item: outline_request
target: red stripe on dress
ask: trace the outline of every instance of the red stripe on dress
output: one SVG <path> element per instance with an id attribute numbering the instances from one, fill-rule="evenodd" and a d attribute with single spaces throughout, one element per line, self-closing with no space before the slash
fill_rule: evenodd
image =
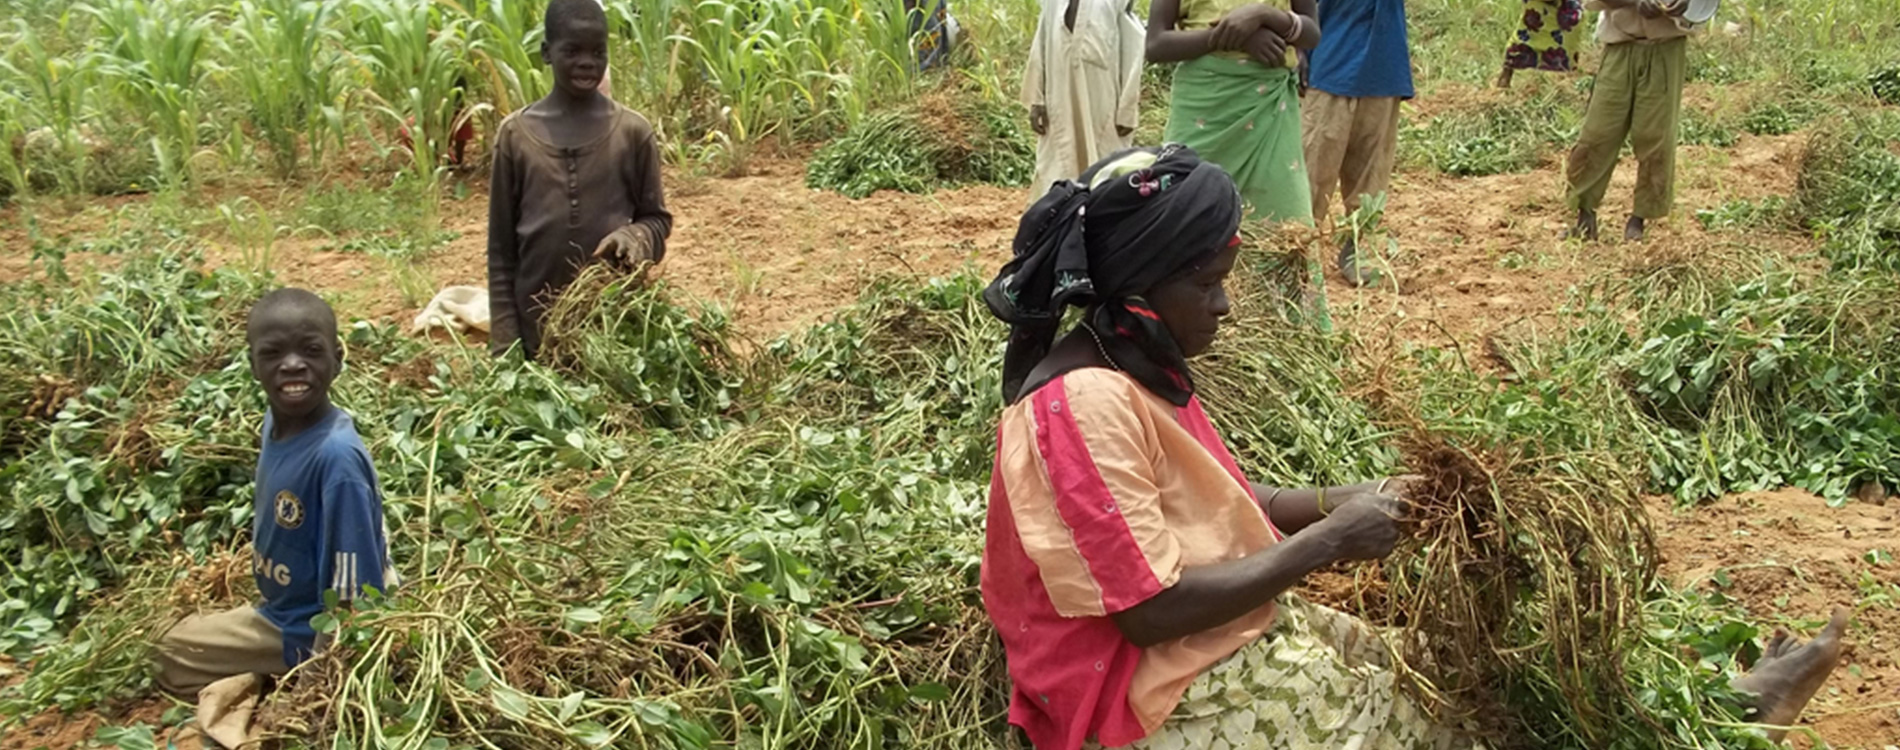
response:
<path id="1" fill-rule="evenodd" d="M 1037 567 L 1023 547 L 1001 469 L 1004 432 L 999 427 L 998 440 L 980 572 L 980 589 L 986 613 L 1004 644 L 1012 687 L 1008 721 L 1024 730 L 1035 747 L 1056 750 L 1082 747 L 1089 738 L 1114 746 L 1127 745 L 1147 735 L 1127 698 L 1142 650 L 1126 640 L 1110 619 L 1101 617 L 1064 618 L 1057 612 Z"/>
<path id="2" fill-rule="evenodd" d="M 1157 321 L 1161 320 L 1157 313 L 1146 308 L 1130 303 L 1125 305 L 1126 309 L 1135 314 Z"/>
<path id="3" fill-rule="evenodd" d="M 1119 505 L 1100 474 L 1070 408 L 1065 379 L 1061 378 L 1036 392 L 1033 397 L 1036 416 L 1038 448 L 1048 471 L 1054 491 L 1055 507 L 1070 532 L 1107 613 L 1121 612 L 1146 600 L 1164 589 L 1120 510 Z"/>
<path id="4" fill-rule="evenodd" d="M 1177 420 L 1217 461 L 1253 500 L 1256 507 L 1260 506 L 1258 497 L 1254 494 L 1252 485 L 1238 465 L 1236 460 L 1215 429 L 1197 397 L 1190 397 L 1188 405 L 1177 410 Z M 1283 541 L 1285 537 L 1261 507 L 1262 514 L 1275 541 Z"/>

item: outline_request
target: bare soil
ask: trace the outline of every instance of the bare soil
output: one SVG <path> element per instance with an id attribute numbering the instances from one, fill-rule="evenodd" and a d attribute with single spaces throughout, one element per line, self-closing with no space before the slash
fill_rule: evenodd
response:
<path id="1" fill-rule="evenodd" d="M 1837 606 L 1853 608 L 1881 587 L 1900 596 L 1900 562 L 1869 562 L 1900 549 L 1900 504 L 1853 503 L 1832 509 L 1822 499 L 1794 489 L 1732 496 L 1685 511 L 1673 511 L 1665 498 L 1652 503 L 1652 517 L 1662 550 L 1664 578 L 1679 587 L 1693 586 L 1721 593 L 1741 603 L 1761 623 L 1812 636 Z M 1802 718 L 1834 747 L 1883 749 L 1900 743 L 1900 603 L 1889 599 L 1885 604 L 1871 601 L 1855 610 L 1849 632 L 1852 649 Z"/>

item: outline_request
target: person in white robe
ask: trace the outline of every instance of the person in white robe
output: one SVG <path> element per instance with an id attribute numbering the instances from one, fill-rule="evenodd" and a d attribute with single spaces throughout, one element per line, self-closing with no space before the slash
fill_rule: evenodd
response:
<path id="1" fill-rule="evenodd" d="M 1039 137 L 1036 174 L 1029 202 L 1041 198 L 1056 181 L 1077 178 L 1084 169 L 1114 152 L 1131 147 L 1130 137 L 1138 126 L 1140 89 L 1145 52 L 1145 30 L 1134 15 L 1131 0 L 1045 0 L 1025 72 L 1023 98 L 1030 111 L 1032 128 Z"/>

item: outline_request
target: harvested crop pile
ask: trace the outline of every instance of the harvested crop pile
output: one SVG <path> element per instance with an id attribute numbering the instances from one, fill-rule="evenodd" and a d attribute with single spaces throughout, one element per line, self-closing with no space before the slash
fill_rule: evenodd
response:
<path id="1" fill-rule="evenodd" d="M 1421 430 L 1408 439 L 1406 465 L 1421 478 L 1411 488 L 1414 533 L 1387 565 L 1389 619 L 1416 635 L 1403 655 L 1418 695 L 1434 706 L 1440 720 L 1467 727 L 1507 745 L 1536 738 L 1540 717 L 1523 715 L 1525 692 L 1555 697 L 1586 746 L 1599 746 L 1615 728 L 1630 697 L 1621 658 L 1638 634 L 1639 613 L 1655 572 L 1653 539 L 1637 492 L 1608 466 L 1595 467 L 1591 455 L 1539 459 L 1514 446 L 1468 446 Z"/>
<path id="2" fill-rule="evenodd" d="M 728 321 L 723 312 L 704 306 L 696 314 L 672 304 L 663 285 L 647 288 L 644 279 L 602 264 L 589 265 L 547 311 L 544 321 L 546 336 L 539 357 L 549 365 L 614 391 L 626 402 L 636 406 L 657 426 L 680 427 L 730 407 L 743 381 L 726 341 Z"/>
<path id="3" fill-rule="evenodd" d="M 1309 268 L 1295 237 L 1246 228 L 1241 259 L 1226 285 L 1234 311 L 1224 322 L 1213 349 L 1195 361 L 1193 368 L 1198 392 L 1250 479 L 1273 484 L 1350 483 L 1392 472 L 1399 456 L 1386 441 L 1388 431 L 1375 424 L 1371 408 L 1352 397 L 1347 378 L 1354 367 L 1348 337 L 1327 330 L 1323 308 L 1316 311 L 1307 302 Z"/>
<path id="4" fill-rule="evenodd" d="M 850 127 L 846 133 L 817 151 L 807 168 L 806 185 L 811 188 L 834 190 L 852 198 L 861 198 L 879 190 L 926 192 L 941 186 L 974 183 L 1020 186 L 1032 179 L 1035 163 L 1034 142 L 1021 123 L 1023 118 L 1014 107 L 995 104 L 984 98 L 945 91 L 926 96 L 910 108 L 872 113 Z"/>

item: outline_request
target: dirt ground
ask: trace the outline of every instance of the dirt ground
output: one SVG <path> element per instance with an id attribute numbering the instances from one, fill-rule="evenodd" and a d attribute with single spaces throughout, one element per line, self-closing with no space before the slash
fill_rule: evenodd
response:
<path id="1" fill-rule="evenodd" d="M 1835 607 L 1854 607 L 1850 638 L 1854 647 L 1803 717 L 1826 741 L 1837 747 L 1887 748 L 1900 743 L 1900 601 L 1900 562 L 1870 563 L 1870 559 L 1892 555 L 1900 544 L 1900 501 L 1881 505 L 1854 502 L 1837 509 L 1806 492 L 1786 490 L 1733 496 L 1679 514 L 1662 498 L 1651 505 L 1652 517 L 1663 554 L 1662 576 L 1676 586 L 1718 591 L 1745 605 L 1767 631 L 1769 624 L 1794 630 L 1817 628 Z M 1876 598 L 1884 586 L 1885 603 Z"/>
<path id="2" fill-rule="evenodd" d="M 1745 137 L 1732 149 L 1684 147 L 1679 157 L 1678 218 L 1655 227 L 1649 243 L 1581 245 L 1563 242 L 1562 171 L 1553 161 L 1532 172 L 1463 179 L 1415 171 L 1398 175 L 1386 221 L 1400 248 L 1397 288 L 1355 289 L 1331 279 L 1327 293 L 1340 319 L 1364 335 L 1391 332 L 1404 341 L 1476 350 L 1489 335 L 1518 335 L 1549 322 L 1572 286 L 1600 272 L 1731 243 L 1737 236 L 1706 233 L 1688 216 L 1696 209 L 1791 192 L 1805 136 Z M 988 275 L 1003 262 L 1027 195 L 1017 190 L 978 186 L 921 196 L 884 193 L 856 201 L 803 187 L 803 164 L 788 160 L 755 164 L 751 176 L 733 179 L 669 181 L 676 229 L 660 276 L 690 296 L 727 306 L 740 333 L 759 341 L 810 324 L 852 300 L 868 278 L 882 274 L 942 275 L 969 265 Z M 1805 716 L 1834 747 L 1894 750 L 1900 736 L 1900 602 L 1876 603 L 1867 595 L 1881 584 L 1900 584 L 1900 562 L 1872 565 L 1870 556 L 1900 552 L 1900 505 L 1832 507 L 1799 492 L 1741 495 L 1679 514 L 1660 501 L 1653 510 L 1668 577 L 1709 587 L 1723 570 L 1727 592 L 1768 623 L 1812 627 L 1833 607 L 1870 601 L 1856 613 L 1852 636 L 1858 647 Z M 283 282 L 332 292 L 346 316 L 407 321 L 419 307 L 390 286 L 381 260 L 287 240 L 276 247 L 275 268 Z M 434 286 L 484 285 L 485 197 L 479 189 L 442 207 L 443 225 L 457 237 L 422 263 Z M 0 750 L 67 746 L 92 734 L 98 719 L 44 717 L 0 740 Z M 0 281 L 33 272 L 18 207 L 0 213 Z M 1634 164 L 1626 161 L 1617 174 L 1603 217 L 1606 237 L 1618 235 L 1634 179 Z M 37 218 L 47 234 L 84 233 L 100 207 L 44 210 Z M 1751 236 L 1751 244 L 1795 256 L 1812 249 L 1805 236 L 1788 233 Z M 213 250 L 210 263 L 237 262 L 235 251 Z M 113 257 L 69 260 L 109 267 Z M 141 198 L 100 201 L 108 207 Z"/>
<path id="3" fill-rule="evenodd" d="M 152 698 L 109 706 L 100 711 L 86 711 L 70 716 L 52 712 L 33 717 L 22 726 L 12 729 L 0 739 L 0 750 L 64 750 L 68 748 L 91 747 L 99 729 L 110 726 L 123 727 L 144 724 L 155 728 L 154 735 L 157 747 L 184 750 L 199 750 L 201 744 L 194 738 L 175 739 L 173 735 L 181 735 L 187 732 L 158 728 L 164 713 L 172 703 L 163 698 Z"/>

